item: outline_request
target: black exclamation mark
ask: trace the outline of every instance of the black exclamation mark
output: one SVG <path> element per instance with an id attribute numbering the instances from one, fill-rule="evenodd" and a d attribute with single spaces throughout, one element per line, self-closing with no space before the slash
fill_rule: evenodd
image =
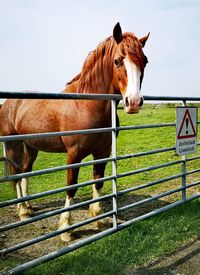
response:
<path id="1" fill-rule="evenodd" d="M 189 120 L 190 119 L 186 118 L 186 135 L 188 135 L 188 126 Z"/>

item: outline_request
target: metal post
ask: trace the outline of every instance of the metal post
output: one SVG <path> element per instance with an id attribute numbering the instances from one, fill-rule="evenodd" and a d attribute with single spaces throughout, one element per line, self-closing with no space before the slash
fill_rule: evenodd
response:
<path id="1" fill-rule="evenodd" d="M 4 165 L 4 177 L 7 177 L 7 171 L 8 173 L 7 168 L 7 162 L 6 147 L 6 141 L 5 141 L 2 143 L 3 147 L 3 151 Z"/>
<path id="2" fill-rule="evenodd" d="M 182 188 L 183 186 L 182 193 L 182 200 L 185 201 L 186 201 L 186 155 L 183 155 L 182 158 L 182 175 L 183 173 L 182 178 Z M 186 100 L 183 100 L 182 105 L 182 106 L 186 107 Z"/>
<path id="3" fill-rule="evenodd" d="M 117 160 L 116 143 L 117 139 L 116 130 L 117 125 L 116 124 L 116 100 L 112 99 L 111 101 L 112 119 L 112 129 L 113 127 L 112 134 L 112 157 L 114 158 L 112 162 L 112 176 L 114 176 L 114 178 L 112 181 L 113 199 L 113 212 L 114 210 L 113 219 L 113 228 L 116 228 L 117 230 Z"/>

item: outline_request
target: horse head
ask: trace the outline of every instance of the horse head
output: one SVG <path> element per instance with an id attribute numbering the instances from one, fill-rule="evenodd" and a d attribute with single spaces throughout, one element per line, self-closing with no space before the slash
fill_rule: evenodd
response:
<path id="1" fill-rule="evenodd" d="M 132 33 L 122 33 L 122 31 L 119 23 L 117 23 L 113 30 L 113 37 L 116 43 L 116 49 L 113 62 L 114 62 L 113 71 L 113 82 L 114 89 L 120 92 L 123 98 L 123 102 L 124 106 L 126 112 L 130 114 L 139 112 L 140 108 L 143 104 L 143 98 L 140 92 L 142 82 L 144 74 L 144 70 L 146 65 L 148 61 L 147 57 L 144 55 L 143 48 L 149 36 L 149 34 L 139 39 Z"/>

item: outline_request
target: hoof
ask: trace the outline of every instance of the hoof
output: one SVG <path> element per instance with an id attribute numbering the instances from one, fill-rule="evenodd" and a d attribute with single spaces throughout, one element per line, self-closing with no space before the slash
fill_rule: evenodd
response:
<path id="1" fill-rule="evenodd" d="M 23 221 L 28 219 L 32 216 L 27 214 L 21 214 L 23 215 L 19 215 L 20 220 Z"/>
<path id="2" fill-rule="evenodd" d="M 30 210 L 28 211 L 32 211 L 33 213 L 33 209 L 32 206 L 29 201 L 26 201 L 26 207 Z"/>
<path id="3" fill-rule="evenodd" d="M 74 240 L 75 238 L 74 234 L 69 232 L 70 233 L 66 232 L 68 233 L 62 233 L 60 236 L 61 240 L 64 242 L 70 242 Z"/>
<path id="4" fill-rule="evenodd" d="M 94 204 L 92 204 L 91 206 L 90 204 L 89 211 L 89 216 L 91 217 L 95 217 L 103 213 L 103 212 L 102 208 L 98 205 L 98 206 Z M 106 229 L 104 228 L 108 227 L 108 221 L 106 219 L 102 219 L 95 222 L 95 228 L 100 229 Z"/>
<path id="5" fill-rule="evenodd" d="M 93 206 L 94 205 L 90 205 L 89 210 L 89 216 L 91 217 L 95 217 L 101 214 L 102 214 L 102 210 L 99 206 L 98 208 Z"/>
<path id="6" fill-rule="evenodd" d="M 104 219 L 102 220 L 100 220 L 96 222 L 96 228 L 101 230 L 107 228 L 109 225 L 108 221 Z"/>
<path id="7" fill-rule="evenodd" d="M 62 241 L 67 242 L 73 241 L 75 239 L 74 235 L 72 231 L 68 231 L 70 232 L 67 232 L 60 234 L 60 237 Z M 65 220 L 61 218 L 60 219 L 58 227 L 59 230 L 65 229 L 70 226 L 70 224 L 69 220 Z"/>
<path id="8" fill-rule="evenodd" d="M 19 204 L 17 207 L 17 210 L 19 217 L 21 221 L 25 220 L 31 217 L 33 213 L 32 209 L 29 207 L 28 208 L 26 203 L 21 203 L 23 204 Z"/>

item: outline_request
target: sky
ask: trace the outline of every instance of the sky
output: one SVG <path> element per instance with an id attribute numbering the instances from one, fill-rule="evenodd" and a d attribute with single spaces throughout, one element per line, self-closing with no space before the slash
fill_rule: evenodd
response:
<path id="1" fill-rule="evenodd" d="M 144 51 L 148 58 L 149 62 L 145 71 L 142 89 L 142 95 L 183 96 L 200 96 L 200 9 L 200 0 L 93 0 L 0 0 L 0 91 L 22 91 L 26 90 L 48 92 L 58 92 L 62 91 L 66 83 L 80 72 L 83 63 L 88 53 L 96 48 L 99 43 L 112 34 L 115 23 L 120 22 L 123 32 L 133 32 L 137 37 L 141 37 L 150 32 L 150 36 L 145 46 Z"/>

